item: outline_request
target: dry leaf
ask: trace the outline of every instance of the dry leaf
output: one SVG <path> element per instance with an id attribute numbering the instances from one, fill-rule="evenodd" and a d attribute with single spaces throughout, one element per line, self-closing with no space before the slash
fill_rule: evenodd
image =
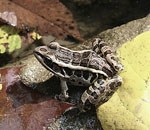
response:
<path id="1" fill-rule="evenodd" d="M 59 39 L 74 39 L 80 41 L 82 41 L 82 39 L 78 30 L 76 24 L 70 11 L 58 0 L 49 0 L 51 1 L 45 0 L 25 0 L 27 1 L 21 0 L 1 0 L 0 3 L 0 10 L 1 14 L 3 14 L 7 12 L 14 12 L 16 17 L 17 17 L 17 23 L 16 27 L 18 28 L 30 30 L 31 29 L 32 31 L 32 29 L 36 31 L 42 35 L 52 35 L 58 38 Z"/>
<path id="2" fill-rule="evenodd" d="M 98 114 L 104 129 L 114 130 L 121 130 L 119 129 L 126 130 L 132 130 L 130 129 L 139 130 L 149 130 L 150 126 L 150 94 L 150 52 L 150 31 L 141 34 L 131 41 L 128 42 L 121 47 L 118 51 L 120 54 L 121 59 L 125 69 L 121 74 L 124 80 L 124 83 L 109 101 L 103 105 L 99 107 L 99 109 Z"/>

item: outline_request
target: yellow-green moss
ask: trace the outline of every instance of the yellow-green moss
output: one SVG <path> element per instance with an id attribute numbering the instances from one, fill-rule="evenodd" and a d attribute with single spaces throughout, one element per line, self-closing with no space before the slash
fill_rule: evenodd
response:
<path id="1" fill-rule="evenodd" d="M 1 26 L 0 29 L 0 53 L 5 53 L 6 51 L 11 52 L 12 52 L 17 49 L 21 48 L 21 41 L 22 43 L 20 36 L 18 34 L 19 31 L 15 28 L 10 26 Z"/>

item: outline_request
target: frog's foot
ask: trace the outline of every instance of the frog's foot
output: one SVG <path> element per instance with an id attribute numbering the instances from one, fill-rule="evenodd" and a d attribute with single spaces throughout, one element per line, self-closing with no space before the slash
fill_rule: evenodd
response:
<path id="1" fill-rule="evenodd" d="M 64 100 L 69 98 L 69 96 L 67 92 L 68 91 L 68 87 L 66 81 L 61 79 L 60 78 L 62 92 L 59 97 L 61 97 L 59 98 Z"/>
<path id="2" fill-rule="evenodd" d="M 112 79 L 102 80 L 104 79 L 99 79 L 84 92 L 81 97 L 81 103 L 82 101 L 83 105 L 86 105 L 87 102 L 91 102 L 89 103 L 96 105 L 94 106 L 98 106 L 109 100 L 114 93 L 122 83 L 122 78 L 118 76 L 114 76 Z"/>
<path id="3" fill-rule="evenodd" d="M 95 38 L 95 40 L 93 42 L 93 51 L 94 51 L 101 56 L 105 58 L 107 58 L 105 59 L 109 62 L 108 63 L 112 65 L 114 69 L 118 72 L 118 71 L 122 71 L 123 70 L 123 66 L 120 64 L 118 59 L 115 55 L 111 48 L 109 47 L 111 46 L 109 46 L 103 41 L 99 38 Z"/>
<path id="4" fill-rule="evenodd" d="M 58 101 L 63 101 L 63 102 L 67 101 L 68 97 L 67 99 L 62 93 L 58 95 L 55 95 L 55 99 L 60 100 Z"/>
<path id="5" fill-rule="evenodd" d="M 77 106 L 80 112 L 86 112 L 92 110 L 94 108 L 95 110 L 95 105 L 90 103 L 89 100 L 85 100 L 87 101 L 84 103 L 81 101 Z"/>

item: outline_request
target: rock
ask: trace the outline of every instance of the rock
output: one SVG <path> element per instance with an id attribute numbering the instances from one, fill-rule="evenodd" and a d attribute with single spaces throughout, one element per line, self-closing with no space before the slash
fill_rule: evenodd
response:
<path id="1" fill-rule="evenodd" d="M 150 30 L 150 17 L 149 15 L 146 17 L 141 19 L 135 20 L 123 25 L 122 26 L 107 30 L 99 34 L 98 37 L 100 37 L 106 41 L 110 44 L 115 48 L 128 41 L 132 39 L 143 32 L 148 31 Z"/>
<path id="2" fill-rule="evenodd" d="M 148 31 L 150 30 L 150 17 L 149 15 L 146 17 L 141 19 L 135 20 L 121 26 L 113 28 L 114 29 L 109 29 L 105 31 L 104 31 L 96 36 L 95 37 L 101 38 L 109 44 L 115 49 L 122 45 L 124 43 L 132 39 L 138 35 L 139 34 L 143 32 Z M 84 41 L 83 44 L 80 45 L 74 48 L 74 50 L 78 50 L 89 49 L 92 47 L 92 39 L 91 39 Z"/>
<path id="3" fill-rule="evenodd" d="M 79 114 L 74 111 L 71 111 L 70 109 L 70 111 L 64 114 L 58 119 L 55 122 L 51 123 L 49 127 L 48 126 L 48 130 L 74 130 L 72 129 L 77 130 L 102 130 L 100 122 L 97 119 L 97 118 L 95 110 L 91 111 L 92 112 L 81 113 Z"/>
<path id="4" fill-rule="evenodd" d="M 26 57 L 26 59 L 20 61 L 20 64 L 25 65 L 21 70 L 20 77 L 21 77 L 21 81 L 26 85 L 28 86 L 32 86 L 32 84 L 36 84 L 44 82 L 49 79 L 53 76 L 53 74 L 42 66 L 33 55 L 29 55 L 31 56 Z"/>

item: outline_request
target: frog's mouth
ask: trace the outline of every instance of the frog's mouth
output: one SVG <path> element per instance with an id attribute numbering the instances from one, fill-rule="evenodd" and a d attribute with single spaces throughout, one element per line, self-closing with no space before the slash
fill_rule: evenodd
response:
<path id="1" fill-rule="evenodd" d="M 54 63 L 50 57 L 42 55 L 42 54 L 36 51 L 34 51 L 34 54 L 37 59 L 45 68 L 58 76 L 64 77 L 63 73 L 62 75 L 61 72 L 61 68 L 55 63 Z"/>
<path id="2" fill-rule="evenodd" d="M 42 65 L 48 69 L 48 70 L 53 71 L 52 69 L 53 63 L 51 58 L 43 55 L 38 52 L 34 51 L 34 54 L 35 56 Z"/>

